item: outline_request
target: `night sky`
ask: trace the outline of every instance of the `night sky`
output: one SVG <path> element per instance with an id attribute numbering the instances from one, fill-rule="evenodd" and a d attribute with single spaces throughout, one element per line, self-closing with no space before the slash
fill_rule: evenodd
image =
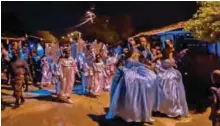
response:
<path id="1" fill-rule="evenodd" d="M 95 12 L 97 16 L 102 15 L 114 16 L 127 15 L 131 16 L 134 24 L 137 31 L 145 31 L 154 28 L 156 28 L 174 23 L 181 21 L 186 20 L 192 17 L 193 13 L 195 13 L 197 8 L 196 2 L 151 2 L 144 1 L 140 2 L 90 2 L 58 2 L 28 2 L 1 2 L 2 8 L 2 14 L 7 14 L 9 13 L 15 15 L 22 24 L 31 32 L 35 32 L 39 30 L 47 30 L 51 31 L 55 33 L 63 33 L 64 29 L 74 25 L 78 23 L 80 18 L 84 15 L 85 11 L 89 9 L 90 5 L 94 4 L 96 9 L 95 8 Z M 7 24 L 1 24 L 4 25 L 9 25 Z"/>

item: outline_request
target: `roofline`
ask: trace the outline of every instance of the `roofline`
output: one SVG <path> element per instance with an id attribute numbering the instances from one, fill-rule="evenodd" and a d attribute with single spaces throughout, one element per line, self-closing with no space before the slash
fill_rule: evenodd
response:
<path id="1" fill-rule="evenodd" d="M 153 35 L 165 32 L 170 31 L 177 29 L 184 28 L 186 23 L 186 21 L 183 21 L 173 24 L 160 28 L 154 29 L 146 32 L 142 32 L 132 37 L 137 37 L 143 35 Z"/>
<path id="2" fill-rule="evenodd" d="M 6 40 L 19 41 L 25 41 L 27 39 L 24 37 L 16 37 L 18 38 L 12 37 L 1 37 L 1 39 Z"/>
<path id="3" fill-rule="evenodd" d="M 42 38 L 30 35 L 25 36 L 27 37 L 1 37 L 2 40 L 6 40 L 15 41 L 26 41 L 29 37 L 32 38 L 41 40 L 41 41 L 45 39 L 42 39 Z"/>

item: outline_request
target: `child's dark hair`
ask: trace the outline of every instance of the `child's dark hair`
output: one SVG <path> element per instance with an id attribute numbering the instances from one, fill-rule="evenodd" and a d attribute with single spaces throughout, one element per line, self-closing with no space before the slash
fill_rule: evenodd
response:
<path id="1" fill-rule="evenodd" d="M 173 40 L 169 39 L 168 39 L 164 41 L 165 45 L 165 48 L 168 48 L 169 46 L 166 42 L 166 41 L 170 41 L 171 43 L 172 44 L 173 44 Z"/>
<path id="2" fill-rule="evenodd" d="M 64 55 L 65 54 L 70 50 L 68 48 L 64 48 L 63 51 Z"/>
<path id="3" fill-rule="evenodd" d="M 161 52 L 162 56 L 161 60 L 162 58 L 162 60 L 169 59 L 169 55 L 167 55 L 167 49 L 163 49 Z"/>
<path id="4" fill-rule="evenodd" d="M 131 57 L 131 56 L 133 52 L 134 51 L 127 49 L 129 48 L 123 48 L 123 52 L 121 56 L 116 65 L 116 67 L 119 67 L 120 63 L 121 64 L 126 60 Z M 126 50 L 126 51 L 125 52 L 125 50 Z"/>
<path id="5" fill-rule="evenodd" d="M 102 57 L 98 54 L 97 53 L 95 61 L 98 62 L 100 61 L 98 60 Z"/>
<path id="6" fill-rule="evenodd" d="M 42 58 L 47 57 L 45 54 L 42 56 Z"/>
<path id="7" fill-rule="evenodd" d="M 212 73 L 213 79 L 215 82 L 215 84 L 219 86 L 220 88 L 220 71 L 216 70 Z"/>
<path id="8" fill-rule="evenodd" d="M 91 46 L 90 44 L 87 44 L 86 47 L 87 50 L 90 50 Z"/>
<path id="9" fill-rule="evenodd" d="M 136 48 L 141 52 L 145 51 L 145 49 L 143 45 L 141 45 Z"/>

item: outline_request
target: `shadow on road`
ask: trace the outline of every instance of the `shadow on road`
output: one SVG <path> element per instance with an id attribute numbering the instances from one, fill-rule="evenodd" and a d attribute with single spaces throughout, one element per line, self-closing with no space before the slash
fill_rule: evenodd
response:
<path id="1" fill-rule="evenodd" d="M 57 102 L 61 102 L 57 99 L 58 98 L 51 95 L 47 95 L 49 96 L 42 96 L 30 97 L 24 98 L 27 99 L 35 99 L 41 101 L 46 101 Z"/>
<path id="2" fill-rule="evenodd" d="M 89 114 L 88 116 L 94 121 L 98 123 L 99 125 L 100 126 L 149 126 L 153 124 L 145 123 L 146 124 L 142 123 L 130 122 L 131 123 L 126 122 L 122 119 L 120 117 L 116 117 L 113 119 L 109 120 L 105 119 L 105 115 L 99 115 Z M 107 113 L 109 110 L 109 108 L 107 107 L 104 108 L 105 113 Z"/>
<path id="3" fill-rule="evenodd" d="M 6 85 L 0 87 L 2 88 L 0 89 L 5 90 L 13 90 L 12 86 L 10 85 L 4 86 Z"/>
<path id="4" fill-rule="evenodd" d="M 99 125 L 100 126 L 144 126 L 144 123 L 128 123 L 123 120 L 122 119 L 117 117 L 111 120 L 107 120 L 105 119 L 105 115 L 99 115 L 89 114 L 88 116 L 94 121 L 98 123 Z"/>
<path id="5" fill-rule="evenodd" d="M 1 101 L 1 103 L 4 108 L 7 107 L 13 107 L 14 103 L 12 102 Z"/>

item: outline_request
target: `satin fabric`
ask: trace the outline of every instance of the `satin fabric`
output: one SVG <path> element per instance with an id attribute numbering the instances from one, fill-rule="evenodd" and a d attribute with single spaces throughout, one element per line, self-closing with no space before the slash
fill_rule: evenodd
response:
<path id="1" fill-rule="evenodd" d="M 45 52 L 41 44 L 38 43 L 37 46 L 37 53 L 39 56 L 43 56 Z"/>
<path id="2" fill-rule="evenodd" d="M 12 48 L 12 46 L 10 44 L 8 47 L 8 55 L 9 59 L 13 59 Z M 21 60 L 23 58 L 22 55 L 22 49 L 20 45 L 19 47 L 19 51 Z"/>
<path id="3" fill-rule="evenodd" d="M 185 91 L 182 79 L 182 77 L 181 73 L 177 70 L 171 67 L 169 67 L 170 65 L 166 62 L 162 62 L 162 67 L 161 67 L 157 77 L 156 83 L 157 87 L 157 95 L 156 106 L 155 110 L 165 114 L 170 117 L 182 116 L 186 116 L 188 113 L 188 108 L 186 100 Z"/>
<path id="4" fill-rule="evenodd" d="M 116 115 L 128 122 L 149 122 L 151 117 L 151 113 L 155 102 L 155 98 L 156 84 L 155 86 L 156 75 L 154 72 L 148 69 L 142 64 L 136 61 L 130 59 L 126 61 L 125 66 L 118 71 L 115 75 L 113 81 L 111 91 L 111 101 L 109 111 L 106 116 L 106 119 L 112 119 Z"/>
<path id="5" fill-rule="evenodd" d="M 118 47 L 114 49 L 114 53 L 117 55 L 121 55 L 123 51 L 121 46 L 118 46 Z"/>
<path id="6" fill-rule="evenodd" d="M 108 90 L 112 87 L 111 86 L 114 74 L 116 70 L 117 56 L 113 56 L 111 57 L 109 56 L 107 60 L 105 65 L 105 69 L 107 76 L 105 78 L 105 85 L 104 89 L 107 90 Z"/>
<path id="7" fill-rule="evenodd" d="M 71 43 L 71 55 L 75 60 L 77 57 L 77 43 L 75 41 L 72 45 Z"/>
<path id="8" fill-rule="evenodd" d="M 26 61 L 27 61 L 28 53 L 22 52 L 20 55 L 20 59 Z"/>
<path id="9" fill-rule="evenodd" d="M 60 88 L 60 70 L 59 72 L 60 67 L 59 69 L 59 64 L 58 63 L 54 63 L 53 66 L 52 72 L 53 74 L 52 81 L 56 86 L 56 93 L 59 94 Z"/>
<path id="10" fill-rule="evenodd" d="M 94 63 L 93 66 L 94 72 L 93 81 L 91 87 L 92 94 L 93 93 L 97 95 L 99 95 L 102 90 L 103 90 L 105 82 L 104 78 L 106 77 L 105 66 L 103 62 L 101 61 L 102 62 Z"/>
<path id="11" fill-rule="evenodd" d="M 77 60 L 78 65 L 77 63 L 79 70 L 82 70 L 83 68 L 84 63 L 85 65 L 85 54 L 83 53 L 78 53 Z"/>
<path id="12" fill-rule="evenodd" d="M 61 59 L 59 63 L 61 83 L 60 88 L 60 96 L 66 97 L 70 97 L 72 94 L 73 87 L 75 82 L 75 75 L 78 71 L 77 67 L 76 60 L 75 60 L 71 57 L 67 58 Z"/>
<path id="13" fill-rule="evenodd" d="M 51 84 L 52 80 L 52 70 L 47 58 L 48 57 L 44 57 L 41 62 L 43 63 L 41 63 L 42 65 L 42 75 L 41 84 L 44 85 Z"/>
<path id="14" fill-rule="evenodd" d="M 93 62 L 95 58 L 95 57 L 93 53 L 91 53 L 87 55 L 86 54 L 83 66 L 84 73 L 85 77 L 85 81 L 86 89 L 89 91 L 91 91 L 92 83 L 95 81 L 93 80 L 94 78 L 93 63 L 95 62 Z"/>

